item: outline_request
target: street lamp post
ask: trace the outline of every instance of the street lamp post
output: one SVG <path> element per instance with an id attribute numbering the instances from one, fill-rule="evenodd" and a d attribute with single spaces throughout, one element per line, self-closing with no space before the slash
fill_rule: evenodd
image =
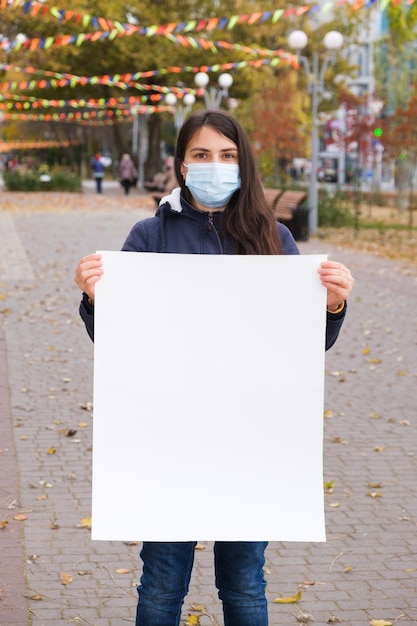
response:
<path id="1" fill-rule="evenodd" d="M 205 102 L 206 109 L 219 109 L 222 99 L 228 97 L 228 91 L 233 83 L 233 77 L 227 73 L 220 74 L 218 81 L 218 87 L 209 87 L 208 89 L 209 78 L 208 74 L 204 72 L 198 72 L 195 77 L 195 82 L 198 87 L 203 90 L 203 94 Z"/>
<path id="2" fill-rule="evenodd" d="M 183 103 L 176 103 L 178 102 L 177 98 L 173 92 L 168 93 L 165 99 L 167 105 L 173 108 L 174 122 L 176 129 L 177 135 L 185 120 L 188 113 L 195 102 L 195 96 L 191 93 L 186 93 L 183 98 Z"/>
<path id="3" fill-rule="evenodd" d="M 144 165 L 146 154 L 146 137 L 145 137 L 148 118 L 148 109 L 135 105 L 131 107 L 130 111 L 133 116 L 132 141 L 132 156 L 137 157 L 138 169 L 138 189 L 144 189 Z"/>
<path id="4" fill-rule="evenodd" d="M 318 107 L 324 92 L 324 81 L 325 73 L 330 62 L 334 62 L 334 54 L 343 44 L 343 36 L 337 31 L 329 31 L 324 37 L 323 42 L 329 54 L 325 55 L 320 68 L 319 54 L 314 50 L 312 60 L 312 68 L 307 57 L 298 55 L 306 73 L 308 92 L 311 96 L 312 106 L 311 160 L 311 169 L 309 189 L 309 229 L 311 233 L 316 233 L 318 225 L 318 193 L 317 176 L 319 145 L 318 128 Z M 302 30 L 295 30 L 288 36 L 288 43 L 290 47 L 298 52 L 302 50 L 307 44 L 308 40 L 307 36 Z"/>
<path id="5" fill-rule="evenodd" d="M 139 106 L 132 106 L 130 110 L 132 117 L 133 115 L 132 138 L 132 154 L 135 158 L 138 154 L 138 144 L 139 136 L 138 138 L 139 115 Z"/>

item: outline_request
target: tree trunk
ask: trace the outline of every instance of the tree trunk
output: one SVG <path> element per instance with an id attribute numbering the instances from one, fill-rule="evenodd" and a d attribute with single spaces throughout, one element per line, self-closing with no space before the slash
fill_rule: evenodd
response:
<path id="1" fill-rule="evenodd" d="M 151 180 L 156 173 L 163 171 L 163 164 L 161 154 L 161 132 L 162 122 L 160 114 L 154 113 L 149 117 L 148 126 L 148 154 L 144 166 L 145 181 Z"/>
<path id="2" fill-rule="evenodd" d="M 128 153 L 130 151 L 127 147 L 125 139 L 121 131 L 121 125 L 117 124 L 112 125 L 113 139 L 113 144 L 114 148 L 112 152 L 113 152 L 113 159 L 119 160 L 124 153 Z"/>

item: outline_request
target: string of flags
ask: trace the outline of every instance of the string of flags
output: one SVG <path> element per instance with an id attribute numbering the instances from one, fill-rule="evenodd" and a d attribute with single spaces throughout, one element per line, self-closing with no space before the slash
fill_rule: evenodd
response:
<path id="1" fill-rule="evenodd" d="M 0 83 L 0 101 L 11 98 L 10 93 L 19 90 L 44 89 L 62 87 L 75 87 L 79 85 L 104 85 L 115 86 L 125 90 L 133 87 L 139 90 L 148 91 L 156 91 L 154 100 L 162 99 L 158 94 L 174 93 L 180 98 L 186 93 L 192 93 L 199 96 L 199 89 L 141 83 L 137 82 L 142 79 L 173 73 L 226 72 L 247 67 L 260 67 L 264 65 L 277 66 L 281 61 L 280 57 L 270 58 L 200 66 L 186 66 L 180 67 L 176 66 L 150 71 L 100 76 L 78 76 L 68 73 L 64 74 L 27 67 L 23 68 L 4 64 L 0 66 L 0 70 L 11 70 L 31 74 L 40 74 L 45 77 L 39 80 L 9 81 Z M 20 95 L 18 99 L 24 99 Z"/>
<path id="2" fill-rule="evenodd" d="M 0 153 L 6 153 L 15 150 L 22 150 L 56 148 L 67 148 L 73 145 L 80 145 L 80 140 L 14 140 L 6 141 L 0 140 Z"/>
<path id="3" fill-rule="evenodd" d="M 79 46 L 88 41 L 111 40 L 123 36 L 129 36 L 135 34 L 149 37 L 156 36 L 165 36 L 174 42 L 184 46 L 210 50 L 214 52 L 225 43 L 220 41 L 214 42 L 201 38 L 188 36 L 189 32 L 211 32 L 215 30 L 232 30 L 235 26 L 243 24 L 252 25 L 268 22 L 274 24 L 281 20 L 308 14 L 312 15 L 318 12 L 325 13 L 329 12 L 333 7 L 348 4 L 355 10 L 378 6 L 377 0 L 349 0 L 329 0 L 320 6 L 313 4 L 308 4 L 298 7 L 289 7 L 272 11 L 258 11 L 250 14 L 236 15 L 228 17 L 213 17 L 206 19 L 193 19 L 177 23 L 173 22 L 159 25 L 142 26 L 94 16 L 69 9 L 62 9 L 36 1 L 24 0 L 0 0 L 0 9 L 18 8 L 23 7 L 23 13 L 32 17 L 49 15 L 56 18 L 61 23 L 74 22 L 84 28 L 91 28 L 95 32 L 86 32 L 69 35 L 63 35 L 29 39 L 18 37 L 14 40 L 3 39 L 0 43 L 0 48 L 23 50 L 47 49 L 52 46 L 63 46 L 73 44 Z M 382 11 L 390 2 L 397 5 L 401 0 L 381 0 L 379 6 Z M 415 0 L 408 0 L 409 5 Z"/>
<path id="4" fill-rule="evenodd" d="M 91 125 L 98 126 L 119 124 L 125 122 L 130 122 L 134 119 L 130 109 L 107 109 L 109 110 L 95 111 L 59 112 L 47 113 L 30 113 L 10 112 L 2 114 L 3 121 L 24 121 L 47 122 L 60 122 L 75 123 L 83 125 Z M 138 114 L 145 114 L 143 113 L 151 114 L 157 112 L 171 111 L 171 107 L 163 105 L 159 106 L 146 105 L 138 108 Z"/>
<path id="5" fill-rule="evenodd" d="M 89 41 L 93 42 L 101 40 L 113 40 L 118 37 L 131 35 L 136 31 L 130 28 L 124 31 L 98 31 L 91 33 L 83 33 L 75 35 L 59 35 L 54 37 L 38 38 L 31 39 L 22 37 L 18 37 L 13 41 L 6 39 L 0 40 L 0 49 L 4 49 L 9 52 L 12 48 L 17 51 L 22 50 L 28 50 L 32 51 L 37 50 L 47 49 L 53 46 L 65 46 L 74 44 L 78 47 Z M 252 55 L 270 56 L 279 55 L 286 57 L 290 61 L 295 59 L 295 55 L 287 52 L 255 48 L 245 45 L 232 43 L 221 40 L 212 41 L 207 39 L 168 33 L 163 34 L 171 42 L 187 48 L 198 49 L 215 53 L 221 50 L 234 50 L 243 52 Z"/>
<path id="6" fill-rule="evenodd" d="M 118 20 L 114 20 L 103 17 L 98 17 L 70 9 L 64 9 L 48 5 L 42 2 L 26 0 L 0 0 L 0 9 L 23 7 L 23 13 L 32 17 L 50 15 L 62 23 L 73 21 L 78 25 L 104 31 L 135 29 L 138 33 L 150 36 L 157 34 L 210 31 L 222 29 L 230 30 L 237 25 L 245 24 L 252 25 L 269 21 L 275 24 L 278 20 L 301 15 L 307 13 L 328 12 L 336 5 L 350 4 L 354 10 L 377 6 L 376 0 L 354 0 L 352 5 L 351 0 L 329 0 L 320 6 L 313 4 L 308 4 L 298 7 L 289 7 L 272 11 L 257 11 L 249 14 L 235 15 L 228 17 L 212 17 L 205 19 L 192 19 L 178 23 L 172 22 L 160 25 L 153 25 L 146 27 L 122 23 Z M 400 0 L 386 0 L 379 6 L 382 10 L 391 1 L 395 4 L 399 4 Z"/>

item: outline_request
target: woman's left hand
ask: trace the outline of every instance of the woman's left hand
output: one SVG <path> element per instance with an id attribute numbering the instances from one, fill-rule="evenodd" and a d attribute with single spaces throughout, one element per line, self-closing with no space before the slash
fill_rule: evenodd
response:
<path id="1" fill-rule="evenodd" d="M 320 264 L 319 272 L 320 278 L 323 285 L 327 290 L 327 311 L 336 311 L 348 297 L 350 294 L 354 284 L 354 279 L 349 268 L 340 263 L 331 261 L 325 261 Z"/>

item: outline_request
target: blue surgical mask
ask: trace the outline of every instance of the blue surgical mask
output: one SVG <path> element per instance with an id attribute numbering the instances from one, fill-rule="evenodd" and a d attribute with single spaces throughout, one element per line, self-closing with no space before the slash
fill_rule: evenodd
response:
<path id="1" fill-rule="evenodd" d="M 195 199 L 204 206 L 210 208 L 219 208 L 225 206 L 232 196 L 241 187 L 239 168 L 238 164 L 227 164 L 215 162 L 208 163 L 191 163 L 188 165 L 184 164 L 188 169 L 185 180 L 186 185 Z"/>

